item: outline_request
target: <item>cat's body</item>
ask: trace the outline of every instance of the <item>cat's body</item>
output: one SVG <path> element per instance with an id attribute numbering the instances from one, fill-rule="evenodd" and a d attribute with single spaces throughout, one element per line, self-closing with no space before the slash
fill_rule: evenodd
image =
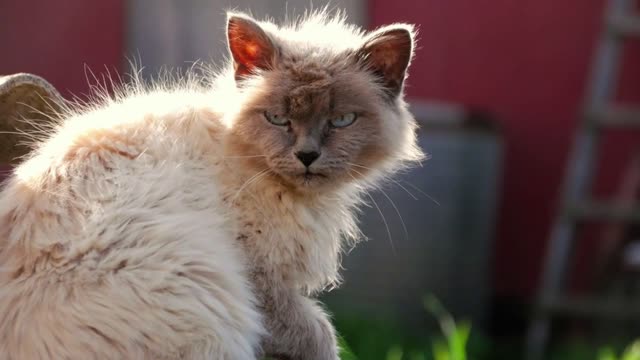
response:
<path id="1" fill-rule="evenodd" d="M 230 43 L 236 70 L 220 74 L 210 88 L 187 83 L 170 90 L 136 88 L 125 92 L 120 98 L 68 116 L 52 136 L 41 144 L 30 159 L 18 167 L 0 196 L 0 353 L 8 359 L 253 359 L 262 352 L 297 359 L 337 359 L 334 332 L 324 313 L 308 295 L 338 282 L 339 257 L 345 239 L 356 239 L 357 233 L 353 214 L 362 186 L 398 167 L 400 162 L 419 159 L 413 132 L 413 121 L 396 93 L 391 106 L 375 87 L 376 77 L 352 64 L 343 64 L 349 53 L 345 47 L 334 59 L 311 54 L 309 64 L 281 46 L 277 47 L 282 66 L 299 85 L 287 87 L 278 79 L 242 78 L 268 66 L 242 57 L 242 50 L 234 49 L 235 31 L 242 30 L 242 40 L 255 38 L 256 24 L 242 16 L 230 19 Z M 380 102 L 363 111 L 359 134 L 353 133 L 350 146 L 331 142 L 348 133 L 323 133 L 321 143 L 311 141 L 314 125 L 298 125 L 293 119 L 312 118 L 324 112 L 324 106 L 349 108 L 341 98 L 333 98 L 344 90 L 363 88 L 350 111 L 361 111 L 370 97 L 380 96 Z M 333 145 L 341 156 L 362 165 L 347 176 L 340 172 L 340 158 L 320 157 L 315 168 L 302 159 L 313 143 L 329 155 Z M 288 172 L 294 165 L 283 151 L 284 146 L 305 146 L 294 154 L 307 168 L 301 177 Z M 291 118 L 284 133 L 271 114 L 286 104 L 281 112 Z M 401 118 L 402 123 L 386 124 L 377 117 Z M 395 133 L 389 142 L 374 131 Z M 364 135 L 379 143 L 367 150 Z M 353 30 L 336 23 L 354 38 Z M 270 66 L 274 75 L 279 66 Z"/>

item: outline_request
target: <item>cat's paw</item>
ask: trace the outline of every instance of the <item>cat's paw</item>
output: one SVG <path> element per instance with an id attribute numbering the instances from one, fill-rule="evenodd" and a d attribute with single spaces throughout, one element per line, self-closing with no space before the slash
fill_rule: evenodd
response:
<path id="1" fill-rule="evenodd" d="M 317 307 L 313 324 L 312 323 L 313 330 L 309 332 L 311 336 L 306 339 L 298 348 L 298 353 L 294 360 L 339 360 L 339 350 L 337 345 L 337 341 L 334 328 L 324 311 L 321 311 L 320 307 Z"/>
<path id="2" fill-rule="evenodd" d="M 318 344 L 317 344 L 319 351 L 317 359 L 320 360 L 339 360 L 339 351 L 336 338 L 334 327 L 326 317 L 322 317 L 324 318 L 319 319 L 320 334 L 321 334 L 318 338 Z"/>

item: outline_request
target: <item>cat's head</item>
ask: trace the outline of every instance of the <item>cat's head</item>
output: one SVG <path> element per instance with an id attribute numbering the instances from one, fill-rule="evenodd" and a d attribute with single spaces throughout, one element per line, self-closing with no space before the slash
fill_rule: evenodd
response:
<path id="1" fill-rule="evenodd" d="M 235 84 L 240 100 L 237 113 L 233 117 L 227 149 L 227 153 L 246 160 L 237 162 L 256 174 L 261 172 L 293 188 L 304 191 L 317 191 L 355 181 L 371 181 L 411 162 L 418 161 L 424 156 L 416 145 L 415 122 L 402 98 L 406 72 L 414 52 L 414 31 L 412 26 L 404 24 L 389 25 L 367 34 L 344 23 L 343 18 L 316 14 L 289 26 L 279 27 L 269 22 L 259 22 L 243 14 L 229 14 L 227 28 L 228 42 L 232 60 Z"/>

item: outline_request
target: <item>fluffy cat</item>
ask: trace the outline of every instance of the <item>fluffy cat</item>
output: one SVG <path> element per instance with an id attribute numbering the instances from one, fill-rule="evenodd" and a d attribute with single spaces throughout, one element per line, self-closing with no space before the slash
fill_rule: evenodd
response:
<path id="1" fill-rule="evenodd" d="M 355 242 L 359 235 L 354 215 L 363 190 L 422 157 L 415 138 L 415 122 L 402 99 L 403 85 L 414 47 L 413 27 L 401 23 L 367 33 L 344 23 L 343 17 L 317 13 L 283 27 L 235 13 L 228 16 L 229 64 L 203 85 L 190 76 L 174 83 L 143 86 L 138 81 L 119 90 L 114 98 L 102 97 L 91 105 L 68 110 L 57 127 L 12 174 L 0 197 L 0 352 L 4 359 L 255 359 L 266 354 L 291 359 L 338 359 L 333 326 L 311 295 L 338 282 L 339 257 L 345 244 Z"/>

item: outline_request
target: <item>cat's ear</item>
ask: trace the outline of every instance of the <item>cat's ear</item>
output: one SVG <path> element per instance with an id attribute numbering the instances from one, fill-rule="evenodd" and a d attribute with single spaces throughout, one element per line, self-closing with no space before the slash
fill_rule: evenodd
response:
<path id="1" fill-rule="evenodd" d="M 244 77 L 253 73 L 257 70 L 265 70 L 271 68 L 275 59 L 276 52 L 276 48 L 270 38 L 257 22 L 247 16 L 239 14 L 229 14 L 227 24 L 227 33 L 229 49 L 234 61 L 235 73 L 236 81 Z"/>
<path id="2" fill-rule="evenodd" d="M 381 78 L 383 85 L 389 94 L 394 98 L 400 94 L 406 75 L 406 71 L 412 58 L 414 45 L 414 34 L 413 27 L 409 25 L 400 24 L 398 25 L 391 25 L 378 30 L 369 35 L 364 44 L 357 52 L 358 59 L 368 68 Z"/>

